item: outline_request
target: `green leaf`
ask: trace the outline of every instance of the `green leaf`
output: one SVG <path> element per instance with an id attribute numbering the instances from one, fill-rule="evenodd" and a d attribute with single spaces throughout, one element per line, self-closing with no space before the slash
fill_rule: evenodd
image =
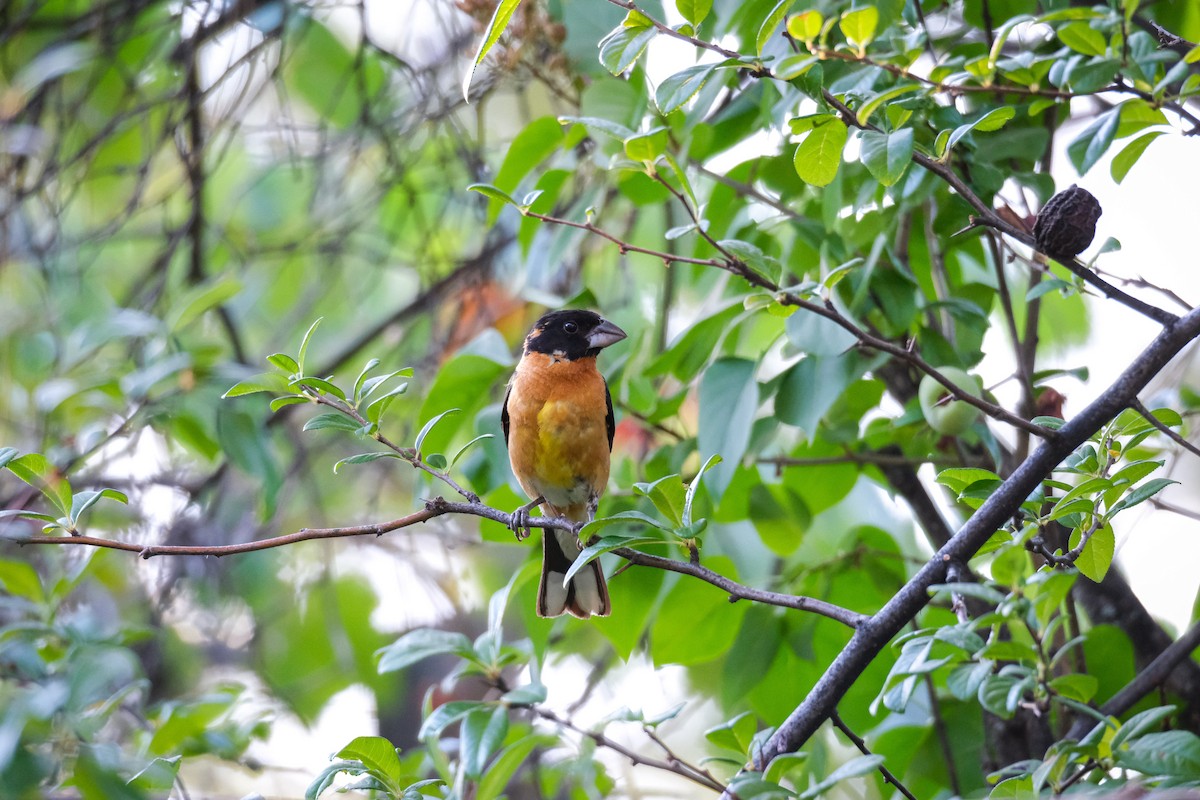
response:
<path id="1" fill-rule="evenodd" d="M 281 408 L 291 405 L 314 402 L 307 397 L 300 395 L 289 395 L 275 398 L 269 403 L 270 411 L 276 412 Z"/>
<path id="2" fill-rule="evenodd" d="M 873 6 L 866 6 L 841 15 L 839 26 L 847 40 L 861 52 L 874 39 L 879 19 L 879 13 L 877 8 Z"/>
<path id="3" fill-rule="evenodd" d="M 675 0 L 676 7 L 681 15 L 696 28 L 706 19 L 712 8 L 713 3 L 712 0 Z"/>
<path id="4" fill-rule="evenodd" d="M 4 467 L 11 461 L 18 456 L 20 451 L 15 448 L 9 447 L 0 448 L 0 468 Z"/>
<path id="5" fill-rule="evenodd" d="M 507 788 L 512 778 L 520 767 L 524 765 L 535 748 L 552 746 L 558 743 L 556 739 L 547 740 L 535 735 L 526 735 L 504 748 L 493 761 L 480 780 L 474 795 L 475 800 L 498 800 Z"/>
<path id="6" fill-rule="evenodd" d="M 861 776 L 875 771 L 885 760 L 882 755 L 858 756 L 844 763 L 822 780 L 808 789 L 800 795 L 800 800 L 810 800 L 819 796 L 843 780 Z"/>
<path id="7" fill-rule="evenodd" d="M 635 131 L 624 125 L 610 120 L 592 117 L 570 116 L 560 116 L 559 120 L 560 124 L 579 124 L 584 126 L 591 132 L 600 132 L 618 140 L 623 141 L 635 135 Z"/>
<path id="8" fill-rule="evenodd" d="M 363 380 L 359 396 L 359 402 L 367 400 L 377 389 L 388 381 L 398 376 L 411 377 L 413 374 L 413 368 L 403 368 L 383 375 L 370 377 Z M 393 389 L 393 393 L 399 394 L 407 390 L 408 383 L 404 383 L 399 385 L 398 389 Z"/>
<path id="9" fill-rule="evenodd" d="M 357 432 L 360 428 L 360 424 L 352 418 L 336 412 L 331 412 L 318 415 L 307 421 L 303 427 L 303 431 L 327 429 L 334 429 L 352 432 Z"/>
<path id="10" fill-rule="evenodd" d="M 512 197 L 507 193 L 490 184 L 480 183 L 473 183 L 468 186 L 467 189 L 481 194 L 493 200 L 497 200 L 519 208 L 520 204 Z"/>
<path id="11" fill-rule="evenodd" d="M 782 422 L 799 428 L 805 432 L 811 441 L 817 435 L 820 422 L 852 383 L 863 373 L 866 364 L 863 360 L 852 354 L 831 356 L 809 355 L 791 367 L 783 376 L 775 402 L 775 416 Z"/>
<path id="12" fill-rule="evenodd" d="M 1068 146 L 1068 155 L 1079 174 L 1084 175 L 1104 154 L 1114 139 L 1120 119 L 1120 107 L 1115 107 L 1101 114 L 1074 140 Z"/>
<path id="13" fill-rule="evenodd" d="M 594 520 L 586 524 L 581 530 L 580 538 L 586 541 L 597 534 L 602 529 L 614 524 L 634 522 L 645 524 L 668 532 L 672 531 L 673 527 L 638 511 L 630 510 Z M 660 538 L 653 541 L 661 541 Z"/>
<path id="14" fill-rule="evenodd" d="M 824 187 L 831 183 L 836 176 L 842 157 L 842 152 L 848 139 L 848 128 L 839 118 L 833 118 L 828 122 L 817 127 L 807 135 L 796 150 L 793 161 L 795 169 L 800 178 L 813 186 Z"/>
<path id="15" fill-rule="evenodd" d="M 364 383 L 370 371 L 380 364 L 380 360 L 376 358 L 371 358 L 362 369 L 355 381 L 351 396 L 353 404 L 357 406 L 361 399 Z"/>
<path id="16" fill-rule="evenodd" d="M 462 446 L 449 461 L 449 466 L 453 466 L 472 446 L 482 441 L 494 438 L 494 434 L 489 434 L 478 435 Z"/>
<path id="17" fill-rule="evenodd" d="M 734 321 L 743 310 L 740 303 L 717 311 L 707 318 L 698 321 L 682 333 L 668 347 L 666 351 L 653 360 L 645 370 L 649 377 L 671 374 L 683 382 L 690 382 L 714 356 L 721 338 L 727 333 Z"/>
<path id="18" fill-rule="evenodd" d="M 815 113 L 789 119 L 788 123 L 792 134 L 797 135 L 802 135 L 834 119 L 837 116 L 831 113 L 824 112 L 820 113 Z"/>
<path id="19" fill-rule="evenodd" d="M 307 330 L 302 339 L 297 358 L 297 369 L 294 371 L 303 375 L 307 352 L 312 336 L 317 328 L 323 320 L 323 317 L 318 317 L 310 326 Z"/>
<path id="20" fill-rule="evenodd" d="M 502 193 L 515 193 L 526 176 L 563 145 L 564 135 L 561 123 L 554 116 L 542 116 L 526 124 L 509 144 L 502 163 L 493 180 L 494 188 Z M 511 196 L 500 197 L 490 196 L 487 222 L 489 226 L 495 222 L 505 203 L 512 202 L 523 214 L 533 201 L 528 199 L 518 204 Z"/>
<path id="21" fill-rule="evenodd" d="M 439 706 L 426 718 L 418 732 L 418 738 L 424 741 L 437 737 L 448 726 L 464 718 L 473 711 L 480 708 L 489 708 L 492 704 L 476 701 L 452 701 Z"/>
<path id="22" fill-rule="evenodd" d="M 173 320 L 167 324 L 172 333 L 183 329 L 209 310 L 222 304 L 236 296 L 242 290 L 242 282 L 228 275 L 224 275 L 208 283 L 194 288 L 182 299 L 183 307 L 173 315 Z"/>
<path id="23" fill-rule="evenodd" d="M 748 754 L 754 736 L 758 729 L 758 723 L 753 713 L 749 712 L 743 712 L 729 721 L 705 731 L 705 737 L 716 746 L 725 748 L 741 754 Z"/>
<path id="24" fill-rule="evenodd" d="M 222 406 L 217 413 L 217 439 L 222 451 L 235 465 L 247 474 L 258 478 L 262 485 L 263 511 L 269 513 L 274 509 L 275 499 L 282 482 L 282 477 L 271 448 L 267 432 L 251 415 Z"/>
<path id="25" fill-rule="evenodd" d="M 1067 674 L 1052 679 L 1049 683 L 1049 688 L 1058 694 L 1082 703 L 1089 703 L 1095 695 L 1100 684 L 1095 676 L 1083 674 Z"/>
<path id="26" fill-rule="evenodd" d="M 822 30 L 824 23 L 824 19 L 821 13 L 814 9 L 809 9 L 788 19 L 787 28 L 789 35 L 798 40 L 809 42 L 815 40 Z"/>
<path id="27" fill-rule="evenodd" d="M 1174 713 L 1177 707 L 1169 705 L 1152 708 L 1134 715 L 1121 726 L 1114 736 L 1110 746 L 1115 750 L 1125 742 L 1140 737 L 1160 724 Z"/>
<path id="28" fill-rule="evenodd" d="M 865 131 L 862 137 L 861 160 L 874 177 L 884 186 L 892 186 L 902 177 L 911 161 L 914 148 L 913 130 L 909 127 L 890 134 L 872 131 Z"/>
<path id="29" fill-rule="evenodd" d="M 619 76 L 631 67 L 657 32 L 653 25 L 635 26 L 620 25 L 600 42 L 600 63 L 615 76 Z"/>
<path id="30" fill-rule="evenodd" d="M 499 748 L 508 732 L 508 722 L 507 709 L 501 705 L 490 708 L 478 708 L 471 711 L 463 721 L 460 736 L 460 749 L 464 770 L 467 777 L 477 780 L 483 775 L 488 762 L 495 751 Z"/>
<path id="31" fill-rule="evenodd" d="M 729 253 L 755 272 L 773 282 L 777 280 L 783 268 L 778 260 L 766 254 L 757 246 L 747 242 L 733 239 L 723 239 L 718 242 L 718 246 Z"/>
<path id="32" fill-rule="evenodd" d="M 779 25 L 796 0 L 779 0 L 763 20 L 756 37 L 756 52 L 761 56 L 765 48 L 770 41 Z"/>
<path id="33" fill-rule="evenodd" d="M 128 504 L 128 497 L 122 492 L 109 488 L 98 490 L 86 490 L 78 492 L 73 496 L 71 510 L 69 517 L 72 524 L 76 523 L 82 514 L 103 498 L 111 499 L 123 504 Z"/>
<path id="34" fill-rule="evenodd" d="M 1152 142 L 1164 133 L 1163 131 L 1154 131 L 1145 134 L 1126 145 L 1112 161 L 1110 168 L 1111 176 L 1116 183 L 1121 183 Z"/>
<path id="35" fill-rule="evenodd" d="M 929 590 L 930 594 L 943 593 L 954 593 L 979 599 L 991 605 L 998 605 L 1005 601 L 1006 595 L 990 585 L 970 582 L 954 582 L 930 586 Z"/>
<path id="36" fill-rule="evenodd" d="M 276 394 L 282 394 L 289 393 L 290 384 L 287 377 L 276 372 L 262 373 L 244 381 L 239 382 L 229 389 L 222 396 L 222 400 L 256 393 L 266 392 Z"/>
<path id="37" fill-rule="evenodd" d="M 976 468 L 951 468 L 942 471 L 936 477 L 936 482 L 945 486 L 955 493 L 960 493 L 969 486 L 980 481 L 1000 481 L 999 475 L 988 470 Z"/>
<path id="38" fill-rule="evenodd" d="M 878 94 L 860 106 L 856 113 L 856 119 L 860 126 L 866 126 L 873 114 L 878 108 L 896 98 L 912 92 L 922 90 L 924 86 L 914 83 L 897 86 Z"/>
<path id="39" fill-rule="evenodd" d="M 728 485 L 749 443 L 751 430 L 758 405 L 758 385 L 755 379 L 756 362 L 735 358 L 722 358 L 714 362 L 705 371 L 699 385 L 699 420 L 697 442 L 701 457 L 707 459 L 716 454 L 722 455 L 724 462 L 713 468 L 708 487 L 713 498 L 718 500 Z"/>
<path id="40" fill-rule="evenodd" d="M 387 458 L 402 459 L 399 454 L 389 451 L 376 451 L 367 453 L 359 454 L 342 459 L 335 463 L 333 470 L 334 474 L 338 474 L 343 466 L 348 465 L 354 465 L 372 462 Z"/>
<path id="41" fill-rule="evenodd" d="M 715 71 L 729 62 L 694 65 L 670 76 L 661 82 L 655 92 L 655 102 L 662 114 L 668 114 L 689 102 L 701 89 Z M 659 151 L 665 150 L 666 131 L 662 128 L 663 134 L 663 145 Z M 625 140 L 627 154 L 629 149 L 629 140 Z M 649 160 L 641 158 L 635 158 L 631 155 L 632 160 Z"/>
<path id="42" fill-rule="evenodd" d="M 422 446 L 427 436 L 440 421 L 445 417 L 449 415 L 459 413 L 461 409 L 457 408 L 452 408 L 438 414 L 426 422 L 417 436 L 414 448 L 420 456 Z"/>
<path id="43" fill-rule="evenodd" d="M 681 522 L 683 527 L 693 526 L 693 516 L 692 512 L 694 501 L 704 475 L 709 470 L 723 461 L 722 456 L 713 453 L 704 463 L 688 486 L 684 500 Z"/>
<path id="44" fill-rule="evenodd" d="M 378 651 L 378 672 L 383 673 L 396 671 L 429 657 L 436 655 L 452 655 L 462 658 L 474 658 L 474 652 L 470 640 L 462 633 L 426 628 L 419 628 L 405 634 L 392 644 Z"/>
<path id="45" fill-rule="evenodd" d="M 508 25 L 521 0 L 500 0 L 484 32 L 483 38 L 469 68 L 464 76 L 462 87 L 464 100 L 469 100 L 469 91 L 474 72 L 483 59 L 498 40 Z"/>
<path id="46" fill-rule="evenodd" d="M 1179 483 L 1179 481 L 1162 478 L 1158 478 L 1148 481 L 1127 494 L 1108 511 L 1107 517 L 1110 519 L 1117 513 L 1137 505 L 1154 496 L 1170 485 Z"/>
<path id="47" fill-rule="evenodd" d="M 337 753 L 335 757 L 360 761 L 368 770 L 385 784 L 392 793 L 397 794 L 403 789 L 400 785 L 402 766 L 396 749 L 388 739 L 378 736 L 358 736 Z"/>
<path id="48" fill-rule="evenodd" d="M 666 151 L 668 143 L 668 133 L 666 128 L 659 127 L 648 132 L 636 135 L 625 141 L 624 145 L 626 156 L 634 161 L 653 162 Z"/>
<path id="49" fill-rule="evenodd" d="M 1151 777 L 1164 776 L 1193 780 L 1200 771 L 1200 737 L 1187 730 L 1174 730 L 1147 734 L 1131 742 L 1127 748 L 1115 752 L 1116 764 L 1119 768 L 1136 770 Z"/>
<path id="50" fill-rule="evenodd" d="M 301 385 L 325 395 L 331 395 L 342 401 L 346 398 L 346 392 L 342 391 L 341 387 L 331 381 L 324 378 L 313 378 L 311 374 L 303 378 L 297 378 L 288 384 L 288 389 L 299 389 Z"/>
<path id="51" fill-rule="evenodd" d="M 1014 117 L 1016 112 L 1012 106 L 1002 106 L 986 113 L 973 122 L 958 126 L 950 135 L 943 148 L 939 146 L 939 156 L 944 152 L 953 148 L 957 142 L 973 130 L 978 130 L 982 132 L 989 132 L 998 130 Z"/>
<path id="52" fill-rule="evenodd" d="M 1075 564 L 1081 573 L 1096 583 L 1100 583 L 1104 578 L 1112 562 L 1115 551 L 1115 536 L 1111 525 L 1105 524 L 1096 530 L 1084 547 Z"/>
<path id="53" fill-rule="evenodd" d="M 10 459 L 6 465 L 8 469 L 22 481 L 40 491 L 62 516 L 68 517 L 73 499 L 73 494 L 70 483 L 44 455 L 37 453 L 29 453 L 18 457 Z"/>
<path id="54" fill-rule="evenodd" d="M 686 490 L 680 476 L 676 473 L 659 479 L 651 483 L 638 483 L 633 486 L 635 492 L 650 499 L 660 513 L 672 524 L 678 526 L 683 524 L 683 510 Z"/>
<path id="55" fill-rule="evenodd" d="M 284 353 L 275 353 L 267 357 L 267 361 L 278 368 L 291 375 L 299 373 L 299 366 L 295 359 L 289 355 Z"/>
<path id="56" fill-rule="evenodd" d="M 43 603 L 46 598 L 41 579 L 32 566 L 24 562 L 0 559 L 0 584 L 8 594 L 17 597 L 22 597 L 35 603 Z"/>
<path id="57" fill-rule="evenodd" d="M 1107 48 L 1107 43 L 1103 34 L 1085 22 L 1072 22 L 1058 29 L 1057 33 L 1059 40 L 1076 52 L 1091 56 L 1105 56 Z"/>

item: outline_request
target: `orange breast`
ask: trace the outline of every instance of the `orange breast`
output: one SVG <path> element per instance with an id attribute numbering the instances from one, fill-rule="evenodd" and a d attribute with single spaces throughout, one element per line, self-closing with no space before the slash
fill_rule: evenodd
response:
<path id="1" fill-rule="evenodd" d="M 588 498 L 601 494 L 607 484 L 609 469 L 606 387 L 592 357 L 570 361 L 532 352 L 523 357 L 513 377 L 508 403 L 510 426 L 508 446 L 514 472 L 526 493 L 532 498 L 540 495 L 547 501 L 544 510 L 551 514 L 583 519 Z"/>

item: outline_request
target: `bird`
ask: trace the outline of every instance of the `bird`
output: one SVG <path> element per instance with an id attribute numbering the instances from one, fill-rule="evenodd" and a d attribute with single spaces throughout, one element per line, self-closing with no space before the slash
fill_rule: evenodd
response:
<path id="1" fill-rule="evenodd" d="M 528 511 L 539 504 L 544 516 L 560 518 L 577 524 L 591 521 L 608 481 L 615 424 L 611 395 L 596 363 L 601 350 L 626 338 L 625 331 L 590 310 L 566 309 L 543 314 L 525 338 L 522 355 L 509 383 L 500 415 L 514 477 L 532 501 L 513 514 L 513 528 L 519 537 L 528 528 Z M 606 581 L 599 562 L 594 560 L 564 585 L 564 577 L 582 549 L 577 532 L 547 527 L 543 537 L 543 561 L 535 612 L 541 617 L 555 617 L 568 613 L 580 618 L 610 615 L 611 607 Z"/>

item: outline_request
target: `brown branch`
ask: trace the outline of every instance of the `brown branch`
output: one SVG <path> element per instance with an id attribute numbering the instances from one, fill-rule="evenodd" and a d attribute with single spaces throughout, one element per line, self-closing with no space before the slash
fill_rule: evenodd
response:
<path id="1" fill-rule="evenodd" d="M 747 587 L 697 563 L 681 561 L 653 555 L 627 548 L 619 548 L 611 551 L 635 565 L 646 566 L 693 576 L 727 592 L 732 603 L 742 599 L 767 604 L 807 611 L 835 620 L 854 629 L 868 620 L 867 616 L 816 598 L 790 595 Z"/>
<path id="2" fill-rule="evenodd" d="M 250 542 L 224 545 L 149 545 L 90 536 L 32 536 L 10 535 L 1 538 L 19 545 L 91 546 L 136 553 L 145 559 L 156 556 L 226 556 L 276 548 L 304 541 L 373 535 L 378 536 L 448 514 L 470 515 L 490 520 L 512 528 L 514 524 L 514 514 L 484 505 L 477 500 L 469 502 L 449 501 L 439 496 L 425 501 L 425 509 L 390 522 L 331 528 L 305 528 L 293 533 Z M 726 591 L 733 602 L 742 599 L 810 612 L 833 619 L 853 628 L 866 616 L 818 599 L 777 593 L 745 586 L 696 563 L 679 561 L 621 547 L 612 552 L 633 564 L 690 575 Z M 577 532 L 581 526 L 569 520 L 553 517 L 534 517 L 528 519 L 526 527 Z"/>
<path id="3" fill-rule="evenodd" d="M 524 215 L 549 223 L 585 230 L 616 244 L 621 253 L 636 252 L 662 260 L 664 264 L 687 263 L 713 267 L 733 273 L 758 287 L 775 293 L 778 303 L 799 307 L 830 320 L 856 337 L 861 346 L 889 354 L 910 364 L 936 380 L 953 397 L 977 408 L 987 415 L 1045 440 L 1053 440 L 1057 435 L 1055 431 L 1033 423 L 997 405 L 963 390 L 913 351 L 865 331 L 833 308 L 829 301 L 821 304 L 803 298 L 791 292 L 782 292 L 777 284 L 752 270 L 743 262 L 733 257 L 704 259 L 682 256 L 633 244 L 588 222 L 581 223 L 531 211 L 523 211 Z"/>
<path id="4" fill-rule="evenodd" d="M 157 556 L 206 556 L 219 557 L 271 549 L 304 541 L 372 535 L 378 536 L 423 522 L 449 512 L 428 504 L 425 509 L 390 522 L 334 528 L 305 528 L 293 533 L 255 541 L 223 545 L 147 545 L 89 536 L 53 536 L 7 537 L 8 541 L 21 545 L 31 545 L 86 546 L 119 550 L 136 553 L 145 559 Z"/>

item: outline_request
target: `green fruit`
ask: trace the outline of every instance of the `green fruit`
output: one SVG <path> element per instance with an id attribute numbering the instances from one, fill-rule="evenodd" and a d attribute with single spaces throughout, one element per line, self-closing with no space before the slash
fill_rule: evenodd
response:
<path id="1" fill-rule="evenodd" d="M 981 413 L 979 409 L 961 400 L 955 399 L 946 388 L 932 377 L 927 375 L 922 380 L 919 387 L 919 400 L 922 411 L 929 425 L 937 432 L 950 436 L 961 435 L 978 419 Z M 979 380 L 960 369 L 952 367 L 942 367 L 937 370 L 961 390 L 975 397 L 982 397 L 982 390 Z"/>

